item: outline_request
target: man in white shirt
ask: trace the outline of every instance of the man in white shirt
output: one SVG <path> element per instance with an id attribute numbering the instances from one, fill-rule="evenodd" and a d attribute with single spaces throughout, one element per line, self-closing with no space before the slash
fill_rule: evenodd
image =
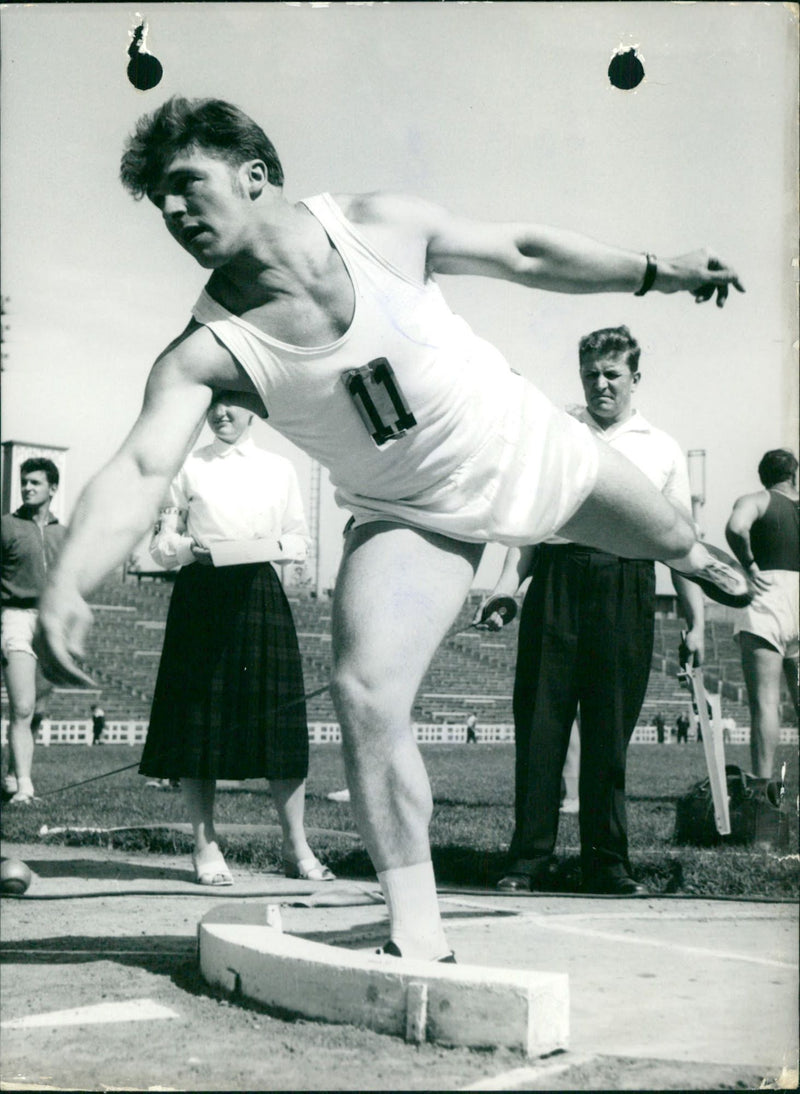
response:
<path id="1" fill-rule="evenodd" d="M 651 665 L 655 603 L 655 571 L 651 561 L 627 559 L 555 538 L 539 546 L 509 549 L 494 595 L 512 595 L 528 576 L 532 577 L 521 615 L 514 698 L 516 757 L 516 811 L 509 872 L 497 885 L 503 891 L 531 891 L 546 883 L 557 835 L 561 776 L 577 705 L 581 705 L 580 818 L 583 882 L 587 891 L 624 896 L 644 895 L 647 890 L 630 876 L 625 811 L 625 754 L 644 700 Z M 625 326 L 594 331 L 580 342 L 580 374 L 587 406 L 571 411 L 596 434 L 634 462 L 673 505 L 690 512 L 691 499 L 685 458 L 675 440 L 652 426 L 632 407 L 632 397 L 641 377 L 638 367 L 640 348 Z M 701 589 L 673 573 L 680 604 L 688 623 L 688 646 L 700 664 L 703 654 L 704 605 Z"/>

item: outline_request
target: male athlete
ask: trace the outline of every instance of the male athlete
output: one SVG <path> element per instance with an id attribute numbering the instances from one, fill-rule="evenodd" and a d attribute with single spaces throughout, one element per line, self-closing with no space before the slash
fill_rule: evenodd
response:
<path id="1" fill-rule="evenodd" d="M 800 614 L 798 582 L 800 567 L 800 510 L 798 506 L 797 476 L 798 462 L 793 453 L 785 449 L 773 449 L 764 454 L 757 468 L 763 490 L 744 495 L 736 500 L 726 527 L 726 537 L 730 547 L 749 574 L 755 588 L 752 604 L 735 620 L 734 632 L 740 644 L 741 659 L 751 716 L 750 752 L 753 773 L 762 778 L 771 779 L 774 774 L 774 758 L 779 741 L 781 714 L 780 678 L 783 673 L 796 713 L 800 711 L 798 703 L 798 640 L 800 629 Z"/>
<path id="2" fill-rule="evenodd" d="M 412 701 L 433 654 L 461 608 L 487 540 L 526 545 L 561 530 L 568 538 L 622 555 L 663 559 L 726 600 L 745 603 L 749 595 L 745 575 L 697 543 L 692 527 L 623 456 L 596 442 L 586 428 L 555 408 L 448 309 L 433 278 L 436 273 L 482 274 L 561 293 L 688 291 L 699 301 L 725 302 L 730 285 L 744 291 L 734 270 L 703 250 L 667 261 L 620 250 L 572 233 L 528 224 L 494 224 L 461 219 L 428 202 L 390 194 L 319 196 L 293 204 L 284 197 L 282 168 L 271 142 L 251 119 L 226 102 L 174 98 L 140 122 L 122 160 L 122 181 L 134 195 L 151 199 L 176 241 L 211 275 L 186 329 L 158 358 L 147 382 L 143 409 L 121 449 L 86 488 L 75 511 L 69 542 L 40 608 L 40 648 L 52 678 L 60 682 L 87 680 L 76 664 L 91 617 L 84 598 L 129 552 L 151 523 L 164 493 L 199 432 L 215 390 L 229 389 L 329 470 L 339 503 L 352 513 L 334 601 L 332 695 L 342 727 L 347 775 L 355 816 L 387 901 L 392 932 L 383 953 L 433 960 L 451 958 L 439 915 L 428 838 L 432 801 L 427 775 L 409 725 Z"/>

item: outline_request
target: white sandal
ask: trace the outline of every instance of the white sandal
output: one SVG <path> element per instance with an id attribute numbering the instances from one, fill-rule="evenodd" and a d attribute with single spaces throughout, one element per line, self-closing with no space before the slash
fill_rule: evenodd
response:
<path id="1" fill-rule="evenodd" d="M 335 881 L 337 876 L 314 856 L 297 862 L 284 859 L 284 873 L 287 878 L 317 881 Z"/>
<path id="2" fill-rule="evenodd" d="M 199 885 L 218 887 L 230 886 L 234 884 L 234 880 L 221 853 L 215 859 L 202 863 L 198 863 L 196 853 L 192 853 L 192 861 L 195 873 L 195 880 Z"/>

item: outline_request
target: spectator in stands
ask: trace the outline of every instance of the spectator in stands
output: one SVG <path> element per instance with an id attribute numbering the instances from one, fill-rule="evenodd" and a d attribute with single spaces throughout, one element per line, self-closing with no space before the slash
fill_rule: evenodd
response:
<path id="1" fill-rule="evenodd" d="M 493 595 L 513 595 L 530 574 L 532 578 L 522 607 L 514 695 L 516 764 L 515 821 L 508 874 L 497 884 L 502 891 L 530 891 L 546 885 L 558 829 L 561 776 L 573 722 L 579 703 L 581 744 L 579 787 L 583 886 L 586 891 L 623 896 L 645 895 L 646 890 L 630 874 L 625 810 L 626 751 L 642 707 L 650 671 L 654 633 L 655 581 L 653 562 L 622 558 L 555 537 L 537 547 L 510 548 Z M 626 326 L 596 330 L 580 341 L 578 365 L 587 406 L 571 411 L 597 435 L 639 467 L 674 506 L 691 513 L 691 500 L 686 460 L 672 437 L 650 425 L 631 404 L 640 379 L 640 347 Z M 672 574 L 680 603 L 688 623 L 688 646 L 699 664 L 704 648 L 704 610 L 702 592 L 679 575 Z"/>
<path id="2" fill-rule="evenodd" d="M 98 703 L 91 706 L 92 722 L 92 745 L 98 745 L 102 743 L 102 737 L 105 727 L 105 714 L 103 709 Z"/>
<path id="3" fill-rule="evenodd" d="M 477 743 L 477 733 L 476 735 L 477 718 L 475 712 L 471 712 L 467 718 L 466 723 L 466 743 Z"/>
<path id="4" fill-rule="evenodd" d="M 677 739 L 677 743 L 688 743 L 688 731 L 691 723 L 687 714 L 682 711 L 676 719 Z"/>
<path id="5" fill-rule="evenodd" d="M 291 610 L 274 565 L 306 557 L 307 531 L 296 475 L 289 460 L 258 448 L 250 435 L 251 413 L 231 403 L 224 391 L 214 398 L 206 419 L 216 439 L 191 454 L 171 485 L 169 498 L 155 529 L 151 551 L 158 564 L 169 569 L 181 566 L 172 594 L 150 722 L 139 773 L 179 781 L 196 839 L 193 860 L 197 882 L 207 885 L 231 885 L 233 880 L 218 844 L 214 823 L 216 779 L 268 778 L 282 829 L 285 876 L 325 882 L 335 877 L 311 852 L 304 830 L 305 781 L 308 768 L 308 739 L 302 667 Z M 214 554 L 225 547 L 234 553 L 215 566 Z"/>
<path id="6" fill-rule="evenodd" d="M 723 733 L 723 744 L 728 744 L 732 743 L 732 733 L 736 728 L 736 722 L 734 718 L 729 716 L 730 717 L 723 718 L 721 722 Z"/>
<path id="7" fill-rule="evenodd" d="M 665 743 L 665 719 L 662 713 L 659 711 L 654 718 L 654 723 L 657 735 L 657 741 L 660 745 Z"/>
<path id="8" fill-rule="evenodd" d="M 0 573 L 0 585 L 2 601 L 2 661 L 9 706 L 9 751 L 8 770 L 3 782 L 3 793 L 13 805 L 33 802 L 32 768 L 35 735 L 44 715 L 46 701 L 52 688 L 42 676 L 31 644 L 36 624 L 39 597 L 66 532 L 50 510 L 59 482 L 59 470 L 51 459 L 33 456 L 20 465 L 20 479 L 22 504 L 16 511 L 2 516 L 2 558 Z"/>
<path id="9" fill-rule="evenodd" d="M 780 679 L 783 672 L 795 709 L 798 713 L 798 572 L 800 568 L 800 541 L 797 481 L 798 460 L 793 453 L 785 449 L 767 451 L 759 463 L 758 472 L 763 489 L 737 498 L 726 527 L 726 537 L 731 548 L 747 571 L 756 590 L 751 605 L 738 613 L 734 631 L 738 638 L 751 716 L 751 761 L 754 774 L 763 778 L 772 778 L 780 727 Z"/>

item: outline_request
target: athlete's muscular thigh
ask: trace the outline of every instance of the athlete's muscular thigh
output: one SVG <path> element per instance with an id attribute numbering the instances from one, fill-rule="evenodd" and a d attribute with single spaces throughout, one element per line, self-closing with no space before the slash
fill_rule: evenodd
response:
<path id="1" fill-rule="evenodd" d="M 483 551 L 483 545 L 462 543 L 443 536 L 388 522 L 375 522 L 353 529 L 348 538 L 337 582 L 333 611 L 333 648 L 334 678 L 345 676 L 371 692 L 386 694 L 386 700 L 409 707 L 436 649 L 453 622 L 469 590 Z"/>

